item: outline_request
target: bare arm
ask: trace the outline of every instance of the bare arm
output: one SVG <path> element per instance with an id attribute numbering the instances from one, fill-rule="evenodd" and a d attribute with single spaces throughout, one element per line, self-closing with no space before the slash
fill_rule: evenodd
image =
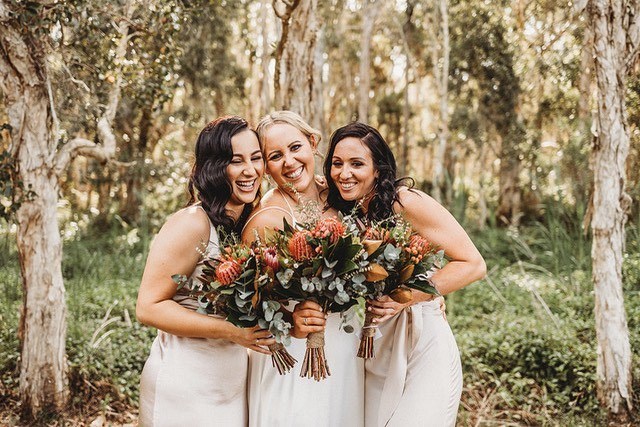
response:
<path id="1" fill-rule="evenodd" d="M 201 314 L 181 306 L 172 299 L 176 292 L 176 285 L 170 277 L 175 274 L 183 274 L 188 276 L 193 272 L 200 257 L 197 248 L 209 240 L 209 223 L 206 214 L 199 208 L 191 207 L 180 211 L 170 217 L 155 238 L 151 246 L 141 283 L 136 308 L 136 316 L 141 323 L 152 326 L 177 336 L 225 339 L 260 352 L 270 353 L 261 346 L 273 343 L 268 331 L 262 331 L 257 328 L 239 328 L 226 321 Z M 260 346 L 256 344 L 259 338 Z"/>
<path id="2" fill-rule="evenodd" d="M 427 239 L 434 245 L 444 250 L 450 261 L 446 266 L 434 274 L 432 280 L 441 294 L 446 295 L 484 277 L 486 273 L 486 266 L 483 258 L 465 231 L 450 213 L 432 198 L 419 190 L 402 190 L 400 194 L 400 202 L 394 206 L 396 212 L 402 214 L 409 221 L 416 232 Z M 375 322 L 380 323 L 388 319 L 404 308 L 418 302 L 431 300 L 434 296 L 412 289 L 413 300 L 405 304 L 397 303 L 387 296 L 375 301 L 371 301 L 368 310 L 380 317 Z M 441 300 L 441 307 L 444 312 L 444 301 Z"/>

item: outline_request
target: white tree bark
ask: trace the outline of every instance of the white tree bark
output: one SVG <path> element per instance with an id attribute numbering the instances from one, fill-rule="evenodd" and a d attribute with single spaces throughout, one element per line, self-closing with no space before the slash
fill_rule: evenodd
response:
<path id="1" fill-rule="evenodd" d="M 18 164 L 17 177 L 36 196 L 25 199 L 15 214 L 18 226 L 17 241 L 23 284 L 23 304 L 20 323 L 21 355 L 19 388 L 25 416 L 32 417 L 45 410 L 60 411 L 64 406 L 68 397 L 65 354 L 66 318 L 65 291 L 61 269 L 62 246 L 57 218 L 57 209 L 59 189 L 59 175 L 68 165 L 72 157 L 80 153 L 109 159 L 115 151 L 115 138 L 111 127 L 118 104 L 121 79 L 119 71 L 104 115 L 98 123 L 98 136 L 104 142 L 100 148 L 90 141 L 76 138 L 57 152 L 57 130 L 49 84 L 46 58 L 47 52 L 46 43 L 34 32 L 25 31 L 20 22 L 11 15 L 11 2 L 0 1 L 0 83 L 11 127 L 11 152 Z M 133 8 L 128 6 L 127 17 L 120 26 L 122 37 L 118 46 L 116 58 L 116 70 L 120 71 L 126 50 L 128 28 Z"/>
<path id="2" fill-rule="evenodd" d="M 368 123 L 369 96 L 370 88 L 370 71 L 371 61 L 370 57 L 371 47 L 371 41 L 376 19 L 380 10 L 382 2 L 377 0 L 365 0 L 362 10 L 362 29 L 360 41 L 359 83 L 358 97 L 358 121 Z"/>
<path id="3" fill-rule="evenodd" d="M 597 367 L 598 397 L 614 418 L 625 419 L 632 411 L 632 373 L 631 368 L 632 356 L 624 304 L 622 282 L 622 267 L 625 238 L 624 228 L 631 201 L 625 190 L 625 169 L 629 148 L 629 137 L 626 120 L 625 100 L 626 78 L 638 53 L 640 2 L 631 0 L 625 4 L 603 0 L 590 0 L 588 7 L 589 23 L 593 31 L 595 60 L 594 73 L 598 90 L 597 101 L 598 114 L 596 118 L 597 134 L 594 139 L 592 154 L 592 163 L 594 183 L 592 229 L 593 236 L 592 253 L 592 270 L 595 292 L 595 314 L 597 341 Z"/>
<path id="4" fill-rule="evenodd" d="M 315 86 L 321 84 L 315 79 L 316 45 L 319 23 L 317 12 L 318 0 L 293 0 L 285 2 L 274 0 L 274 11 L 282 23 L 282 31 L 281 38 L 276 49 L 276 63 L 274 79 L 276 108 L 291 110 L 298 113 L 311 124 L 321 122 L 315 107 L 317 103 L 315 97 L 317 93 Z"/>
<path id="5" fill-rule="evenodd" d="M 433 167 L 432 184 L 432 196 L 438 201 L 442 201 L 442 191 L 445 175 L 445 157 L 449 135 L 448 94 L 448 86 L 449 64 L 450 48 L 448 14 L 448 4 L 447 0 L 438 0 L 438 5 L 433 9 L 438 11 L 437 15 L 440 21 L 440 29 L 439 34 L 433 44 L 432 53 L 433 71 L 439 98 L 440 105 L 438 131 L 438 142 L 435 148 Z"/>

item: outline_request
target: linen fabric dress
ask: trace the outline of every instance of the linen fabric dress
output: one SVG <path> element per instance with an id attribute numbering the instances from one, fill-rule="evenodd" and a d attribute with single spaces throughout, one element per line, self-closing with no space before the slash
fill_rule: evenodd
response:
<path id="1" fill-rule="evenodd" d="M 298 361 L 289 373 L 281 376 L 271 362 L 271 357 L 250 351 L 248 396 L 249 402 L 249 427 L 282 427 L 286 426 L 307 427 L 333 427 L 340 426 L 359 427 L 364 426 L 364 360 L 357 357 L 359 339 L 356 334 L 348 334 L 340 329 L 341 319 L 339 313 L 329 313 L 325 330 L 325 356 L 331 375 L 320 381 L 300 377 L 300 369 L 306 350 L 306 339 L 292 339 L 287 351 Z M 279 210 L 290 218 L 294 227 L 297 223 L 294 210 L 283 194 L 288 210 L 277 206 L 269 206 L 263 209 Z M 289 303 L 287 309 L 292 311 L 296 303 Z"/>
<path id="2" fill-rule="evenodd" d="M 141 375 L 139 425 L 143 427 L 178 426 L 220 426 L 243 427 L 247 425 L 246 383 L 248 368 L 248 357 L 246 348 L 226 340 L 214 339 L 179 337 L 159 330 Z M 198 307 L 196 300 L 188 296 L 185 291 L 179 291 L 172 299 L 186 308 L 194 310 Z M 214 255 L 219 252 L 217 232 L 211 223 L 210 237 L 206 252 Z M 202 263 L 198 265 L 191 276 L 197 282 L 203 267 Z"/>
<path id="3" fill-rule="evenodd" d="M 357 334 L 348 334 L 338 328 L 341 322 L 339 313 L 331 313 L 328 317 L 325 332 L 325 354 L 331 375 L 320 381 L 300 376 L 301 365 L 306 349 L 306 339 L 292 339 L 292 344 L 286 347 L 290 354 L 298 361 L 289 373 L 280 376 L 269 356 L 250 351 L 249 386 L 249 427 L 278 427 L 282 426 L 311 427 L 335 427 L 340 426 L 359 427 L 364 426 L 364 366 L 363 359 L 356 357 L 359 340 Z"/>
<path id="4" fill-rule="evenodd" d="M 462 390 L 462 372 L 459 351 L 452 332 L 441 311 L 438 301 L 430 301 L 412 305 L 379 327 L 382 337 L 374 341 L 376 357 L 366 361 L 365 410 L 367 427 L 390 426 L 429 426 L 438 427 L 455 426 L 457 412 Z"/>

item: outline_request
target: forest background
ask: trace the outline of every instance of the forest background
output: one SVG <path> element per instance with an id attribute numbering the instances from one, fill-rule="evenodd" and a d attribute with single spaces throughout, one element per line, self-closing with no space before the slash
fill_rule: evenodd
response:
<path id="1" fill-rule="evenodd" d="M 414 177 L 417 186 L 441 201 L 467 229 L 488 262 L 488 278 L 447 297 L 448 318 L 461 350 L 465 382 L 458 425 L 621 425 L 636 422 L 640 382 L 640 213 L 637 202 L 640 191 L 640 76 L 637 63 L 640 5 L 628 0 L 618 10 L 599 1 L 509 0 L 290 0 L 206 0 L 31 1 L 0 1 L 0 122 L 2 135 L 0 165 L 0 424 L 94 425 L 135 423 L 139 375 L 156 332 L 135 321 L 135 299 L 149 243 L 169 213 L 183 206 L 195 139 L 202 126 L 219 115 L 238 114 L 255 124 L 264 113 L 285 107 L 299 112 L 324 134 L 325 145 L 333 129 L 357 119 L 379 128 L 397 156 L 400 174 Z M 603 218 L 614 220 L 618 231 L 608 246 L 600 244 Z M 610 341 L 624 343 L 611 360 L 605 356 Z M 611 140 L 617 157 L 600 156 Z M 605 111 L 623 119 L 608 126 Z M 615 188 L 601 187 L 601 177 L 611 178 Z M 618 91 L 605 89 L 608 74 Z M 614 27 L 601 29 L 603 15 Z M 609 106 L 605 96 L 621 95 Z M 608 318 L 619 322 L 606 332 Z"/>

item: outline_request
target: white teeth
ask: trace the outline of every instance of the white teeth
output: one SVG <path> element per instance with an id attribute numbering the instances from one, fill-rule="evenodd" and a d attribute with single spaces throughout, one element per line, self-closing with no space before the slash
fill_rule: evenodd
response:
<path id="1" fill-rule="evenodd" d="M 341 187 L 346 190 L 349 189 L 350 189 L 356 185 L 356 183 L 341 183 Z"/>
<path id="2" fill-rule="evenodd" d="M 256 180 L 253 180 L 249 181 L 236 181 L 236 185 L 242 189 L 244 190 L 248 190 L 249 191 L 253 189 L 254 185 Z"/>
<path id="3" fill-rule="evenodd" d="M 294 171 L 290 173 L 286 174 L 284 174 L 284 176 L 290 179 L 294 179 L 298 177 L 302 174 L 304 166 L 303 168 L 301 165 L 301 167 Z"/>

